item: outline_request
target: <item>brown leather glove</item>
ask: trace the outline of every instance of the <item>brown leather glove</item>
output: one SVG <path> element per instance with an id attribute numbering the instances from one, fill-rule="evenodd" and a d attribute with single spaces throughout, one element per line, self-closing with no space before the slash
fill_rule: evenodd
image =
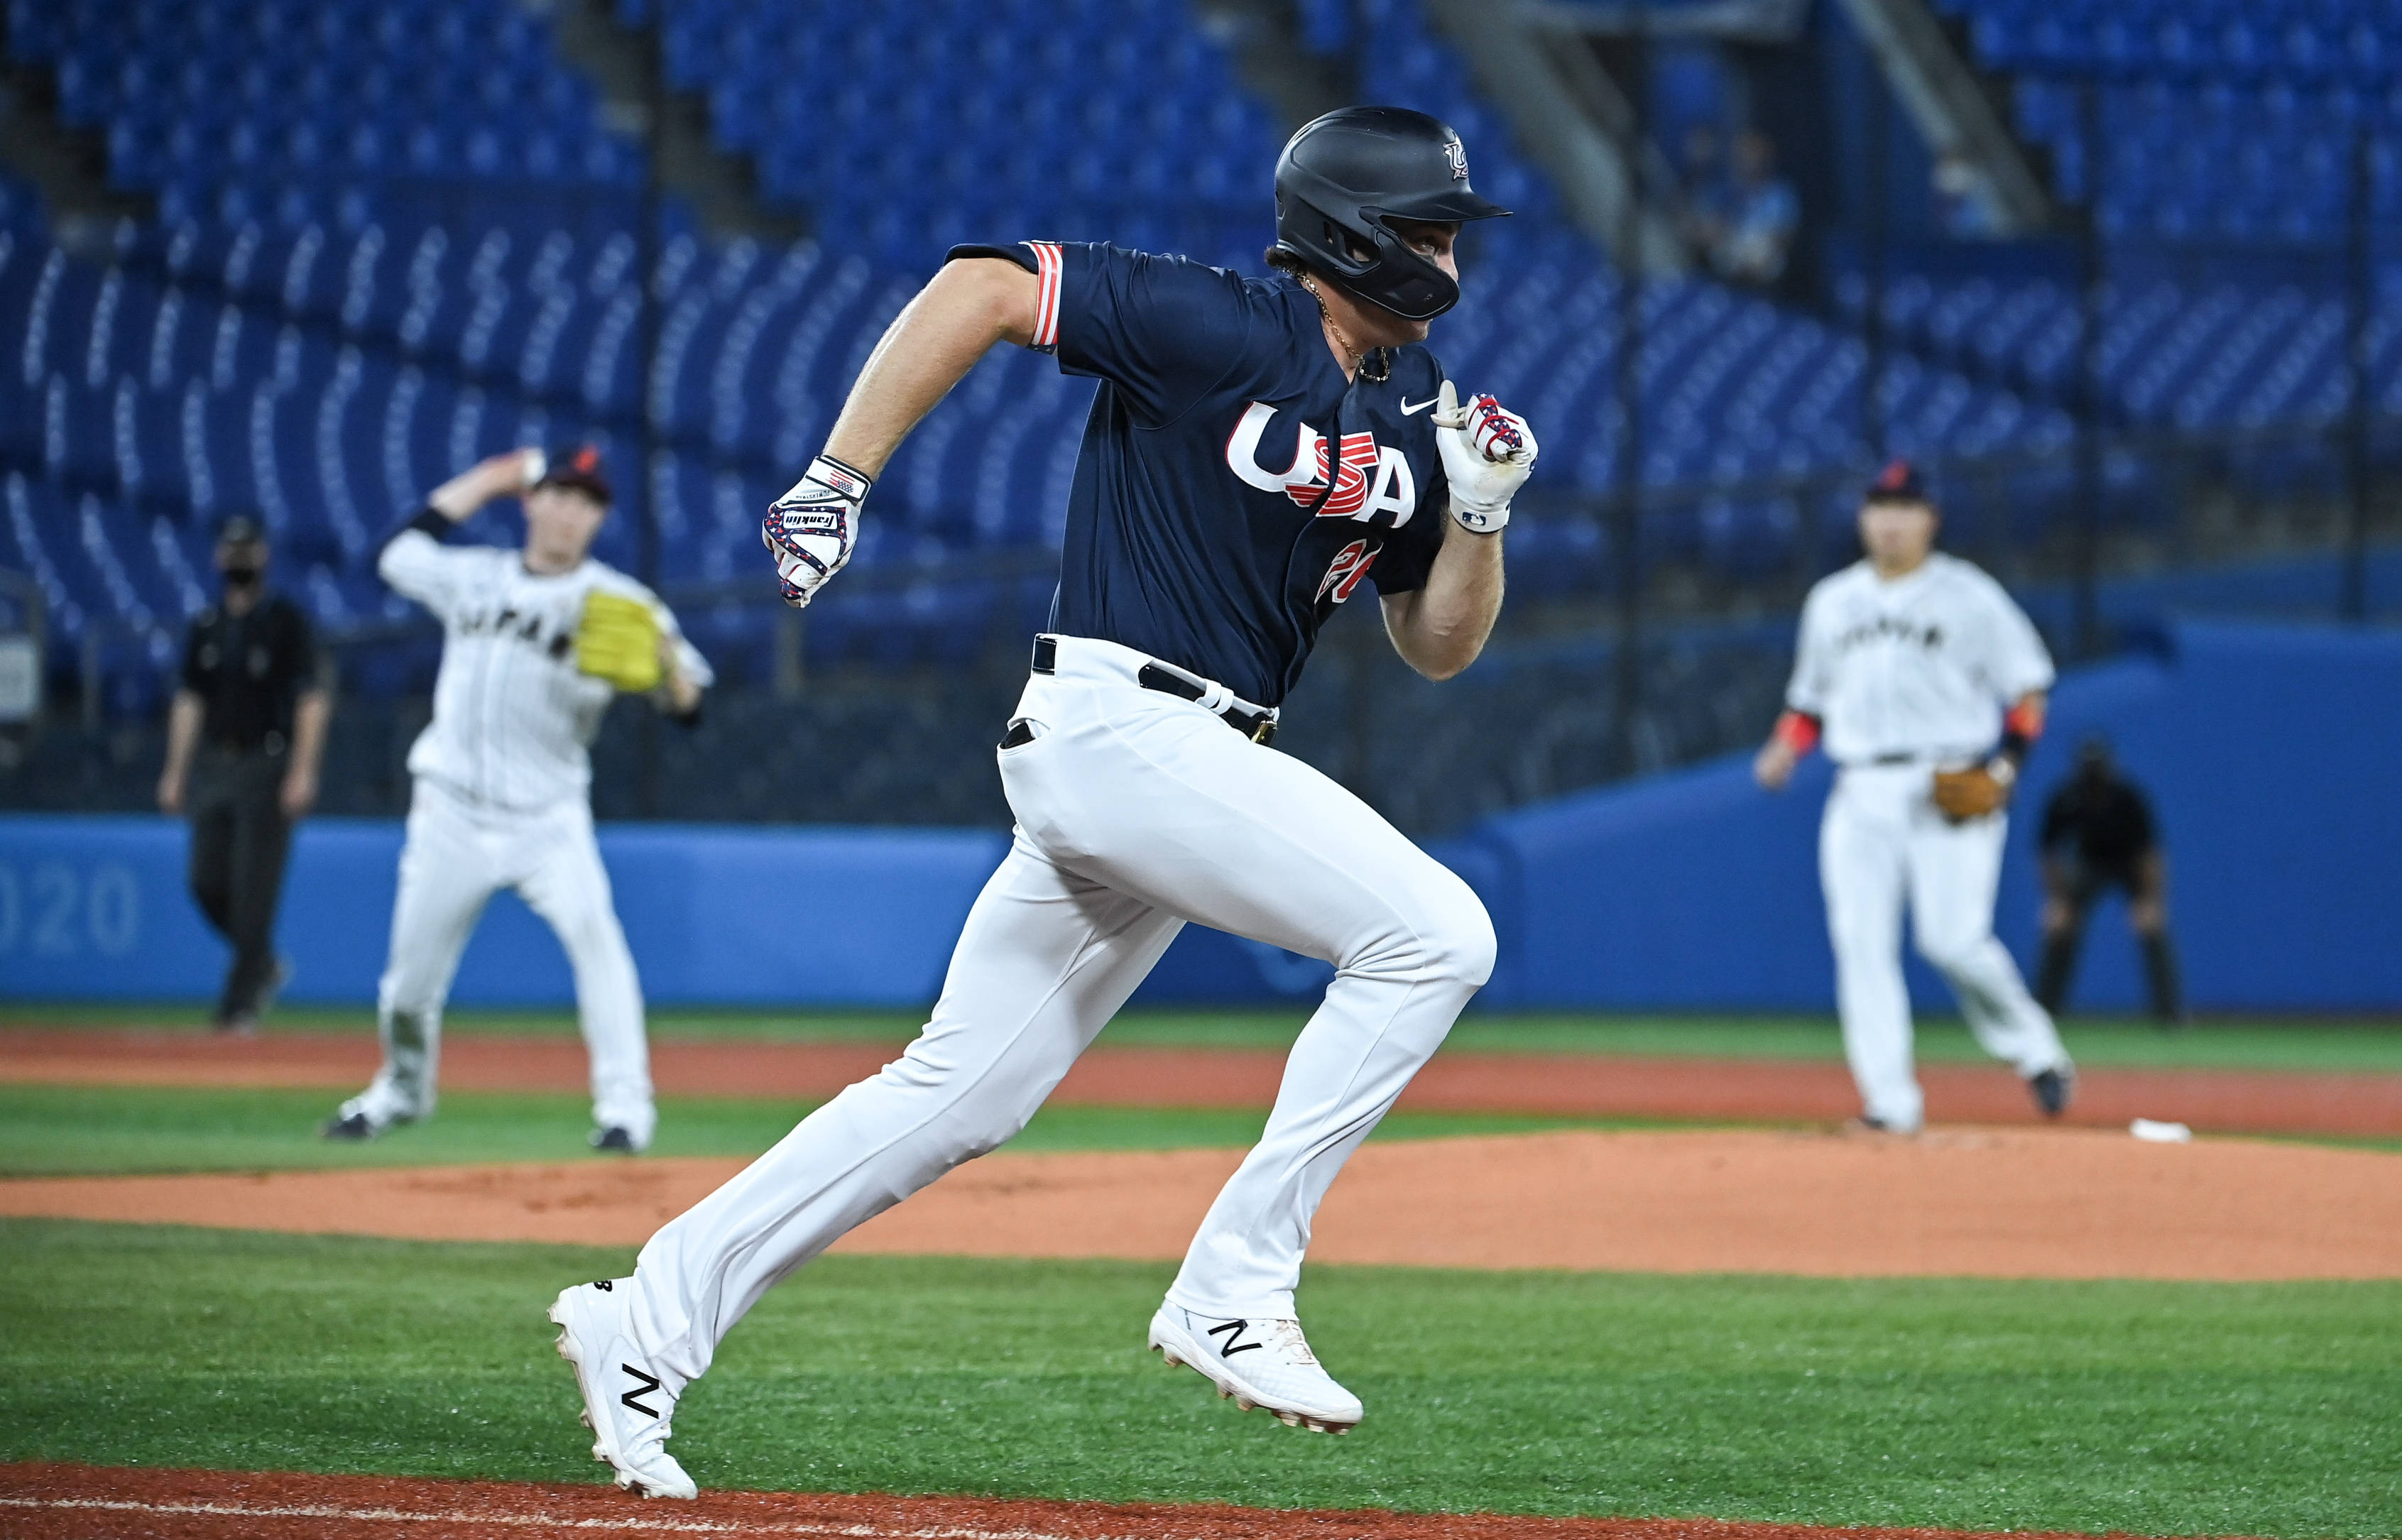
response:
<path id="1" fill-rule="evenodd" d="M 1939 811 L 1954 823 L 1986 816 L 2007 806 L 2015 778 L 2015 767 L 2008 759 L 1998 757 L 1983 764 L 1959 770 L 1938 770 L 1934 777 L 1932 798 Z"/>

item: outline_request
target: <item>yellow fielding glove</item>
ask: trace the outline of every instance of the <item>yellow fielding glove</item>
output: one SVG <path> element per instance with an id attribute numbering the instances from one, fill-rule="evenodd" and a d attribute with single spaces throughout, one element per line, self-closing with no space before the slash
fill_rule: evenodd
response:
<path id="1" fill-rule="evenodd" d="M 642 601 L 596 588 L 587 594 L 576 636 L 576 661 L 580 672 L 606 681 L 622 693 L 646 693 L 657 688 L 662 677 L 660 655 L 661 626 L 652 608 Z"/>

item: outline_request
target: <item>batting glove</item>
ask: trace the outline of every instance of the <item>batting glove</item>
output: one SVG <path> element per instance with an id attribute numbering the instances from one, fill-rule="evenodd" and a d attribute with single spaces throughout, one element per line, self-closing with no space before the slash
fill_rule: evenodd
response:
<path id="1" fill-rule="evenodd" d="M 819 587 L 838 572 L 850 557 L 855 543 L 859 513 L 873 479 L 830 457 L 820 454 L 801 479 L 772 504 L 763 525 L 763 542 L 776 560 L 781 596 L 790 607 L 806 607 Z"/>
<path id="2" fill-rule="evenodd" d="M 1452 515 L 1462 527 L 1478 533 L 1497 532 L 1508 524 L 1513 493 L 1527 480 L 1537 457 L 1538 445 L 1525 419 L 1501 407 L 1493 395 L 1478 395 L 1462 404 L 1451 380 L 1441 382 L 1433 416 L 1437 443 L 1449 485 Z"/>

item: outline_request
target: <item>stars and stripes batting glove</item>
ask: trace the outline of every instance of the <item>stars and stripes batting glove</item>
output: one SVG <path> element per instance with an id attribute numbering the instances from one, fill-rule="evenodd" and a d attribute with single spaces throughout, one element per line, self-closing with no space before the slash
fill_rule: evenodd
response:
<path id="1" fill-rule="evenodd" d="M 792 607 L 806 607 L 817 590 L 848 562 L 855 546 L 859 514 L 873 479 L 830 457 L 820 454 L 798 482 L 772 504 L 763 525 L 763 542 L 776 561 L 781 597 Z"/>
<path id="2" fill-rule="evenodd" d="M 1492 394 L 1478 395 L 1461 403 L 1451 380 L 1442 381 L 1432 419 L 1449 488 L 1452 516 L 1466 529 L 1480 533 L 1497 532 L 1508 524 L 1512 497 L 1529 476 L 1539 449 L 1526 419 L 1501 407 Z"/>

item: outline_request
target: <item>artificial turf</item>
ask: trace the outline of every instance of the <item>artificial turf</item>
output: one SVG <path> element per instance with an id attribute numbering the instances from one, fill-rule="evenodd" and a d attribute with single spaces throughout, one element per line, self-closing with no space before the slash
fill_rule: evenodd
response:
<path id="1" fill-rule="evenodd" d="M 315 1132 L 341 1097 L 338 1092 L 298 1089 L 98 1087 L 0 1084 L 0 1176 L 355 1167 L 599 1159 L 585 1144 L 590 1125 L 587 1099 L 570 1093 L 449 1093 L 433 1120 L 394 1129 L 368 1144 L 328 1143 Z M 1258 1140 L 1267 1109 L 1047 1106 L 1009 1147 L 1015 1150 L 1244 1147 Z M 774 1099 L 670 1097 L 662 1100 L 654 1156 L 754 1156 L 780 1138 L 815 1104 Z M 1402 1110 L 1387 1118 L 1377 1138 L 1418 1138 L 1569 1127 L 1637 1126 L 1626 1121 Z"/>
<path id="2" fill-rule="evenodd" d="M 679 1409 L 676 1450 L 705 1487 L 950 1492 L 1407 1509 L 1683 1514 L 1825 1523 L 2270 1535 L 2394 1535 L 2402 1496 L 2402 1284 L 2214 1285 L 1686 1277 L 1312 1268 L 1302 1298 L 1316 1345 L 1370 1408 L 1359 1432 L 1337 1441 L 1245 1415 L 1140 1351 L 1141 1328 L 1169 1273 L 1156 1265 L 829 1257 L 766 1297 Z M 0 1459 L 597 1480 L 541 1308 L 562 1284 L 626 1270 L 623 1250 L 421 1244 L 37 1221 L 0 1221 L 0 1379 L 10 1387 Z"/>
<path id="3" fill-rule="evenodd" d="M 2146 1022 L 2070 1017 L 2063 1021 L 2063 1034 L 2080 1063 L 2088 1066 L 2176 1067 L 2402 1073 L 2402 1021 L 2214 1019 L 2180 1031 L 2164 1031 Z M 1592 1053 L 1749 1059 L 1832 1060 L 1842 1057 L 1840 1038 L 1831 1016 L 1672 1016 L 1470 1011 L 1455 1028 L 1448 1046 L 1461 1052 Z M 661 1008 L 649 1016 L 651 1036 L 661 1040 L 711 1038 L 904 1043 L 923 1024 L 923 1012 L 896 1011 L 754 1011 Z M 1283 1050 L 1307 1019 L 1307 1007 L 1209 1011 L 1134 1010 L 1121 1014 L 1099 1039 L 1105 1045 Z M 195 1005 L 0 1002 L 0 1031 L 14 1027 L 106 1027 L 204 1028 L 208 1011 Z M 573 1035 L 573 1012 L 461 1010 L 446 1014 L 446 1032 L 471 1035 Z M 1917 1057 L 1925 1063 L 1990 1063 L 1956 1017 L 1931 1013 L 1919 1021 Z M 276 1011 L 271 1025 L 278 1032 L 373 1032 L 373 1015 L 361 1008 L 284 1008 Z"/>

